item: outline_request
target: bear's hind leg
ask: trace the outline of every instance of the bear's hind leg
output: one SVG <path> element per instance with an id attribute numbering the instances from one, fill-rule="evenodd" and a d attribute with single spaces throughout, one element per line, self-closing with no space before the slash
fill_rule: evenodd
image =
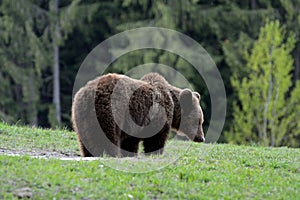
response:
<path id="1" fill-rule="evenodd" d="M 84 157 L 93 157 L 93 155 L 89 152 L 80 139 L 78 139 L 80 148 L 81 155 Z"/>

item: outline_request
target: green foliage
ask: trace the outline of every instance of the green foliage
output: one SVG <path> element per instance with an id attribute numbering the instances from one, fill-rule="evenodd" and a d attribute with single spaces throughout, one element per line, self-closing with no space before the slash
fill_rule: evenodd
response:
<path id="1" fill-rule="evenodd" d="M 286 37 L 286 33 L 284 28 L 280 26 L 279 21 L 267 21 L 266 25 L 261 29 L 259 38 L 255 43 L 250 55 L 247 56 L 247 69 L 248 75 L 239 80 L 236 75 L 231 79 L 233 87 L 237 93 L 238 99 L 234 107 L 234 119 L 232 131 L 226 134 L 229 141 L 240 143 L 244 144 L 254 142 L 269 146 L 291 145 L 296 143 L 290 135 L 299 134 L 299 129 L 290 125 L 298 120 L 294 113 L 299 111 L 295 110 L 296 97 L 288 98 L 292 83 L 291 74 L 293 66 L 293 60 L 290 54 L 294 47 L 295 41 L 293 36 Z M 287 109 L 291 106 L 294 109 Z"/>
<path id="2" fill-rule="evenodd" d="M 299 121 L 300 115 L 300 81 L 297 81 L 295 87 L 291 93 L 291 95 L 287 102 L 287 104 L 286 108 L 281 112 L 286 112 L 291 114 L 287 116 L 286 117 L 285 122 L 287 125 L 287 129 L 289 132 L 284 137 L 284 144 L 296 147 L 299 147 L 300 133 L 300 125 Z"/>
<path id="3" fill-rule="evenodd" d="M 52 101 L 41 102 L 41 99 L 46 98 L 39 92 L 45 88 L 47 89 L 47 98 L 52 95 L 48 88 L 48 80 L 53 78 L 52 73 L 48 74 L 49 70 L 51 73 L 53 66 L 53 44 L 59 45 L 63 45 L 69 34 L 73 31 L 75 26 L 82 23 L 93 15 L 98 7 L 97 4 L 92 4 L 92 9 L 88 10 L 90 4 L 80 5 L 80 0 L 72 1 L 64 1 L 60 7 L 60 11 L 56 17 L 52 9 L 54 1 L 48 1 L 42 2 L 27 0 L 15 2 L 4 0 L 0 4 L 0 26 L 1 30 L 0 39 L 0 75 L 4 82 L 0 86 L 0 91 L 4 91 L 0 93 L 0 118 L 8 122 L 15 122 L 20 120 L 22 123 L 34 125 L 45 124 L 51 124 L 54 128 L 57 124 L 52 116 L 48 119 L 45 116 L 46 122 L 39 122 L 38 116 L 42 109 L 49 106 L 48 113 L 52 115 Z M 61 34 L 54 34 L 55 25 L 60 27 Z"/>
<path id="4" fill-rule="evenodd" d="M 4 99 L 0 103 L 3 115 L 13 119 L 8 121 L 15 121 L 21 118 L 26 123 L 37 125 L 37 116 L 39 100 L 39 89 L 42 82 L 41 77 L 41 71 L 47 66 L 44 52 L 40 51 L 41 41 L 45 38 L 41 37 L 40 41 L 33 33 L 34 22 L 39 16 L 31 14 L 36 11 L 29 1 L 19 2 L 14 2 L 3 0 L 0 6 L 0 25 L 1 29 L 0 40 L 0 62 L 2 69 L 1 71 L 4 84 L 0 86 L 4 92 L 0 94 L 0 99 Z M 16 105 L 12 105 L 14 101 Z"/>

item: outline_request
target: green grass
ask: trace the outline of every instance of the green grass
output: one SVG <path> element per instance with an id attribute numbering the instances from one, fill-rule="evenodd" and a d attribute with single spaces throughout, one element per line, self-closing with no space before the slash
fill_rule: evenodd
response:
<path id="1" fill-rule="evenodd" d="M 63 154 L 79 155 L 79 152 L 77 143 L 77 139 L 75 133 L 64 130 L 58 130 L 40 129 L 31 127 L 17 126 L 10 126 L 6 124 L 0 123 L 0 148 L 8 149 L 18 151 L 22 150 L 23 151 L 35 152 L 37 154 L 45 152 L 55 152 Z"/>
<path id="2" fill-rule="evenodd" d="M 31 189 L 33 199 L 161 199 L 298 199 L 300 195 L 300 149 L 251 147 L 219 144 L 201 144 L 173 140 L 168 143 L 166 152 L 163 156 L 151 157 L 140 156 L 136 158 L 102 158 L 91 161 L 67 161 L 54 158 L 48 159 L 33 158 L 27 155 L 17 156 L 0 155 L 0 199 L 7 199 L 16 198 L 16 189 L 27 187 Z M 22 150 L 40 152 L 58 152 L 64 155 L 78 155 L 78 148 L 75 133 L 66 131 L 46 130 L 24 127 L 11 126 L 0 124 L 0 148 L 18 151 Z M 153 168 L 158 169 L 160 166 L 162 169 L 145 173 L 130 173 L 125 171 L 135 171 L 139 172 L 148 171 Z M 179 157 L 175 162 L 168 162 Z M 124 170 L 119 171 L 115 168 Z"/>

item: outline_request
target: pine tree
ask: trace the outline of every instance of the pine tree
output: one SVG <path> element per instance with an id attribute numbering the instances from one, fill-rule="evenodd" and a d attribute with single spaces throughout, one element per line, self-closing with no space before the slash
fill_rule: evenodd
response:
<path id="1" fill-rule="evenodd" d="M 4 84 L 1 84 L 1 99 L 4 99 L 0 103 L 1 112 L 5 119 L 12 122 L 22 119 L 22 122 L 34 125 L 38 125 L 39 94 L 39 90 L 41 83 L 41 72 L 46 66 L 47 60 L 45 57 L 45 52 L 41 51 L 39 48 L 44 37 L 38 39 L 34 31 L 40 31 L 39 26 L 34 27 L 34 21 L 39 21 L 39 15 L 42 11 L 36 8 L 30 1 L 14 2 L 2 0 L 0 10 L 1 14 L 0 21 L 1 32 L 0 37 L 0 50 L 1 76 Z"/>
<path id="2" fill-rule="evenodd" d="M 238 97 L 238 101 L 234 104 L 234 119 L 231 131 L 226 133 L 227 141 L 245 144 L 253 142 L 268 146 L 279 146 L 284 144 L 288 144 L 287 138 L 297 130 L 289 125 L 296 119 L 290 117 L 295 115 L 296 110 L 288 109 L 291 105 L 286 102 L 294 102 L 294 99 L 287 99 L 292 85 L 291 73 L 293 68 L 293 60 L 291 54 L 295 44 L 294 36 L 290 36 L 286 37 L 287 34 L 284 28 L 280 26 L 279 21 L 268 21 L 265 26 L 261 28 L 259 38 L 255 43 L 250 55 L 247 56 L 247 71 L 248 75 L 241 80 L 238 79 L 236 74 L 231 80 Z"/>
<path id="3" fill-rule="evenodd" d="M 4 67 L 0 71 L 0 76 L 4 78 L 4 84 L 0 88 L 6 95 L 0 103 L 0 115 L 5 119 L 12 121 L 16 121 L 20 119 L 25 123 L 29 123 L 33 125 L 38 125 L 38 114 L 41 108 L 49 107 L 48 120 L 53 127 L 61 124 L 60 97 L 60 62 L 59 49 L 63 44 L 75 27 L 79 27 L 88 18 L 90 19 L 97 9 L 97 4 L 80 4 L 81 0 L 69 1 L 65 1 L 60 4 L 60 0 L 38 1 L 26 0 L 17 2 L 6 0 L 2 0 L 0 10 L 0 26 L 3 34 L 0 34 L 0 64 Z M 43 102 L 40 102 L 40 92 L 44 82 L 43 78 L 53 80 L 53 102 L 50 106 Z M 48 77 L 41 77 L 45 71 L 53 71 Z"/>
<path id="4" fill-rule="evenodd" d="M 294 72 L 294 81 L 299 80 L 300 78 L 300 28 L 299 30 L 300 24 L 300 0 L 279 0 L 279 2 L 272 2 L 274 5 L 274 7 L 278 7 L 278 12 L 281 13 L 281 19 L 286 25 L 288 29 L 293 31 L 295 34 L 295 40 L 296 38 L 295 47 L 293 53 L 294 61 L 295 59 L 293 74 Z"/>

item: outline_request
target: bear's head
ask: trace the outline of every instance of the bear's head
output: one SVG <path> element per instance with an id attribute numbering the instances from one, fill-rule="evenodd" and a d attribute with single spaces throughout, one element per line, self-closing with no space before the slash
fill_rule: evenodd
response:
<path id="1" fill-rule="evenodd" d="M 180 92 L 179 97 L 179 101 L 181 109 L 181 116 L 180 125 L 178 130 L 179 132 L 184 134 L 185 135 L 190 139 L 196 142 L 205 142 L 205 139 L 203 130 L 202 125 L 204 121 L 204 118 L 201 106 L 200 105 L 200 98 L 201 100 L 200 94 L 196 92 L 192 92 L 192 91 L 188 89 L 185 89 Z"/>

